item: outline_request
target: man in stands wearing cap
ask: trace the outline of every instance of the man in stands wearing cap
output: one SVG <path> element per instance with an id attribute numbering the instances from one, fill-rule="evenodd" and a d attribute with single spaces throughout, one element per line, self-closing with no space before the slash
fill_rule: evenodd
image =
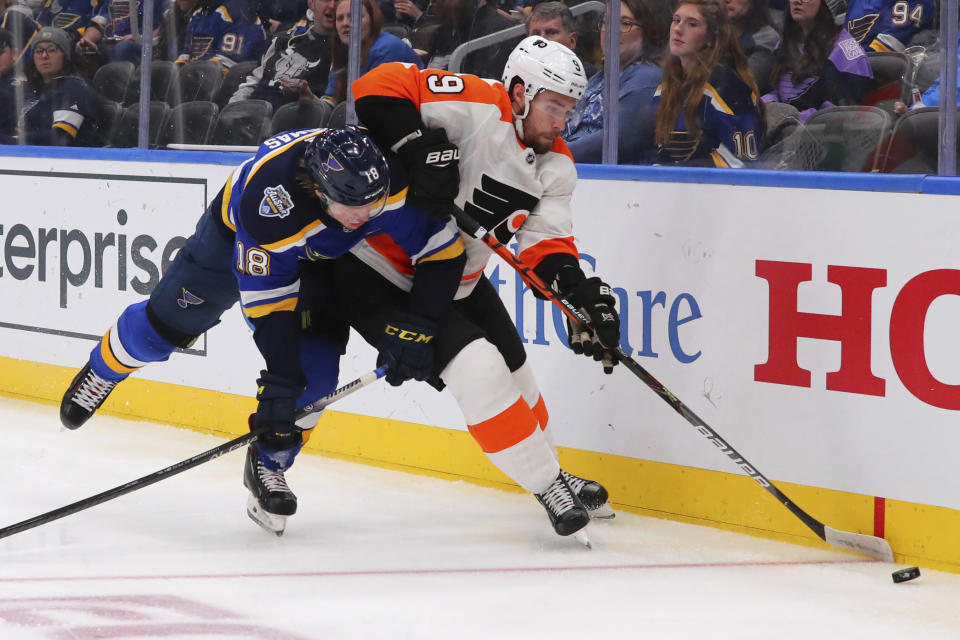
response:
<path id="1" fill-rule="evenodd" d="M 27 83 L 35 95 L 26 99 L 24 106 L 24 126 L 21 143 L 34 145 L 91 146 L 96 110 L 96 95 L 82 78 L 72 75 L 74 68 L 71 58 L 73 43 L 70 37 L 64 30 L 51 27 L 43 27 L 31 43 L 31 56 L 24 67 Z"/>

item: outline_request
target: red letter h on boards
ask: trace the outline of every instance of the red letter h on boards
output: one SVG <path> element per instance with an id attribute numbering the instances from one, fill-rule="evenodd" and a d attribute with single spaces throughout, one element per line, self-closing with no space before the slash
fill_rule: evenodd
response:
<path id="1" fill-rule="evenodd" d="M 767 280 L 769 285 L 769 330 L 768 359 L 766 363 L 755 366 L 755 381 L 810 387 L 810 371 L 799 367 L 797 360 L 797 339 L 802 337 L 839 341 L 841 345 L 841 365 L 838 371 L 826 373 L 826 389 L 869 395 L 884 396 L 886 382 L 871 373 L 871 311 L 872 293 L 875 288 L 886 286 L 886 270 L 879 269 L 833 266 L 828 266 L 828 281 L 840 286 L 842 291 L 842 307 L 840 315 L 815 314 L 797 311 L 799 283 L 812 280 L 812 264 L 756 260 L 756 275 Z"/>

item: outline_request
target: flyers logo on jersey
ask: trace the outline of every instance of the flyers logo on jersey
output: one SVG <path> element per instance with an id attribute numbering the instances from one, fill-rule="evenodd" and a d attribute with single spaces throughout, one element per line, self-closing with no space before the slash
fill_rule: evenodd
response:
<path id="1" fill-rule="evenodd" d="M 290 214 L 290 211 L 294 208 L 294 204 L 290 195 L 282 184 L 274 187 L 268 187 L 264 189 L 264 195 L 259 207 L 259 215 L 266 217 L 276 217 L 283 218 Z"/>
<path id="2" fill-rule="evenodd" d="M 479 188 L 474 188 L 469 199 L 464 205 L 464 211 L 488 230 L 502 243 L 507 243 L 522 225 L 531 211 L 537 206 L 539 199 L 531 194 L 512 186 L 498 181 L 486 174 L 482 174 Z"/>

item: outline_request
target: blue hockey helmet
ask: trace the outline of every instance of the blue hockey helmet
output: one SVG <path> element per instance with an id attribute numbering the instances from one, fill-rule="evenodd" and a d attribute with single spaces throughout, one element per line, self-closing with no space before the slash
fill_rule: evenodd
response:
<path id="1" fill-rule="evenodd" d="M 379 207 L 375 209 L 374 215 L 381 211 L 388 195 L 390 178 L 388 165 L 382 153 L 362 128 L 352 125 L 346 125 L 339 128 L 330 128 L 315 136 L 308 142 L 304 158 L 306 171 L 327 199 L 348 206 L 361 206 L 380 203 Z"/>

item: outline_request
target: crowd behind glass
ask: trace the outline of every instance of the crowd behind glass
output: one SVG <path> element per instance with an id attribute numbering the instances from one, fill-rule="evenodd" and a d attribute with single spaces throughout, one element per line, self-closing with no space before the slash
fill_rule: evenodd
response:
<path id="1" fill-rule="evenodd" d="M 933 0 L 835 0 L 621 0 L 616 26 L 619 37 L 619 68 L 617 159 L 618 163 L 925 173 L 936 173 L 936 108 L 940 103 L 938 7 Z M 152 35 L 146 38 L 141 0 L 6 0 L 0 28 L 0 142 L 7 144 L 131 147 L 137 145 L 141 47 L 151 42 L 150 145 L 161 148 L 171 143 L 254 145 L 273 133 L 290 128 L 341 124 L 345 117 L 350 11 L 349 0 L 153 0 Z M 573 48 L 585 64 L 587 89 L 568 119 L 563 136 L 577 162 L 600 163 L 603 149 L 604 52 L 611 19 L 599 3 L 515 0 L 362 0 L 361 73 L 385 62 L 400 61 L 430 68 L 457 70 L 499 80 L 506 56 L 523 34 L 539 35 Z M 459 60 L 454 53 L 460 46 L 513 27 L 505 36 Z"/>

